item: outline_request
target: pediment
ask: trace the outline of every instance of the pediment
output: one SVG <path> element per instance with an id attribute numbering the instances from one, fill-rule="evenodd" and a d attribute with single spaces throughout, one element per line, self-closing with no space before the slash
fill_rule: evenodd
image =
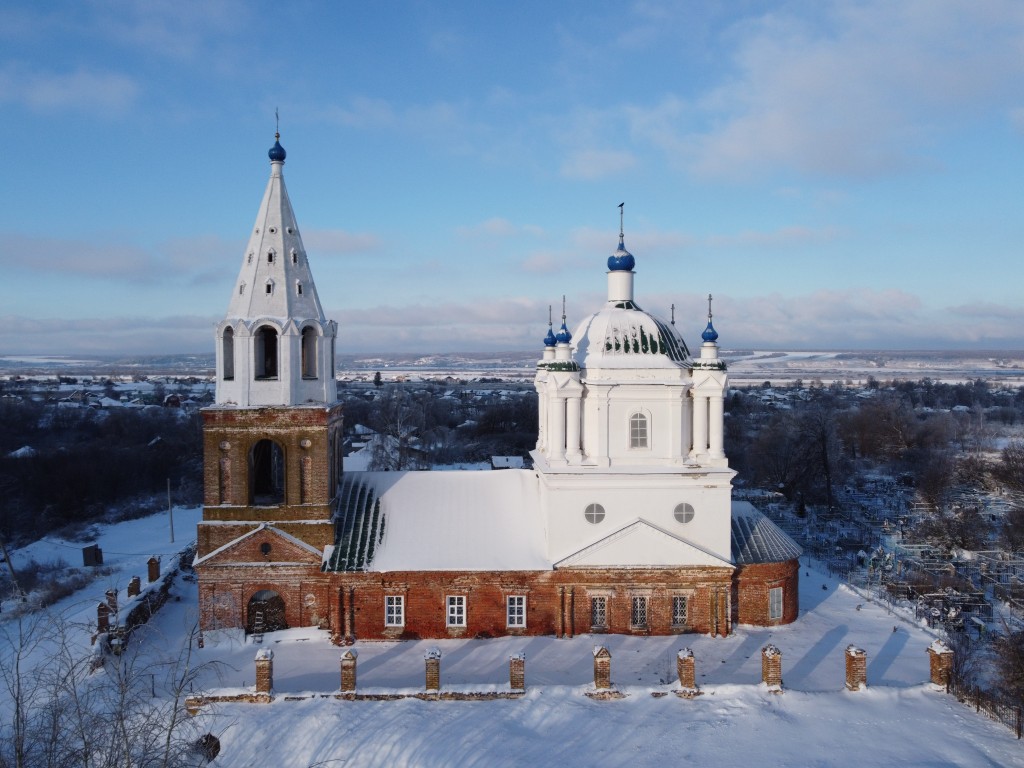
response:
<path id="1" fill-rule="evenodd" d="M 644 520 L 637 520 L 612 533 L 555 563 L 555 568 L 605 568 L 642 567 L 661 568 L 695 566 L 712 567 L 733 567 L 730 562 Z"/>
<path id="2" fill-rule="evenodd" d="M 319 568 L 324 557 L 321 551 L 281 530 L 266 524 L 261 525 L 200 558 L 195 561 L 194 565 L 212 566 L 247 565 L 280 566 L 309 565 Z M 263 544 L 268 544 L 270 548 L 266 554 L 261 549 Z"/>

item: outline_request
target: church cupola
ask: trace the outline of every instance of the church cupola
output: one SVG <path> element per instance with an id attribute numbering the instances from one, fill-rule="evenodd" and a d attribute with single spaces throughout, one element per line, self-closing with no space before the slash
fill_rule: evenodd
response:
<path id="1" fill-rule="evenodd" d="M 708 320 L 707 325 L 701 335 L 703 342 L 701 349 L 701 353 L 700 360 L 704 362 L 712 361 L 719 362 L 717 341 L 719 336 L 713 325 L 711 303 L 712 305 L 712 297 L 709 293 L 708 298 Z"/>
<path id="2" fill-rule="evenodd" d="M 555 356 L 555 349 L 558 342 L 555 334 L 553 330 L 553 325 L 551 315 L 551 308 L 549 305 L 549 323 L 547 333 L 543 340 L 544 348 L 542 360 L 545 361 L 553 360 Z"/>
<path id="3" fill-rule="evenodd" d="M 270 175 L 225 316 L 217 329 L 217 376 L 216 399 L 217 405 L 256 406 L 279 406 L 334 403 L 337 397 L 334 367 L 337 326 L 324 315 L 283 177 L 286 152 L 275 133 L 275 143 L 269 151 Z"/>
<path id="4" fill-rule="evenodd" d="M 632 308 L 634 285 L 634 274 L 635 260 L 632 254 L 624 247 L 624 203 L 620 203 L 620 228 L 618 248 L 608 259 L 608 301 L 622 308 Z"/>

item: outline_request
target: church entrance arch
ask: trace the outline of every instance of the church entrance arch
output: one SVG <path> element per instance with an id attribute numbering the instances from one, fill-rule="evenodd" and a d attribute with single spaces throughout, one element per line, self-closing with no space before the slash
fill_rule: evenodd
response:
<path id="1" fill-rule="evenodd" d="M 250 462 L 251 502 L 252 506 L 275 506 L 284 503 L 285 475 L 284 452 L 280 445 L 273 440 L 263 439 L 256 442 L 251 451 Z"/>
<path id="2" fill-rule="evenodd" d="M 246 630 L 249 634 L 275 631 L 288 628 L 285 611 L 285 604 L 282 597 L 276 592 L 272 590 L 260 590 L 253 594 L 248 604 L 247 613 Z"/>

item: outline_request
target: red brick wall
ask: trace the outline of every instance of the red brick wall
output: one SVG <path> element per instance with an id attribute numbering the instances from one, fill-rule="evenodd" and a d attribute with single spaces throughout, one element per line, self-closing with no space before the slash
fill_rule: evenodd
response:
<path id="1" fill-rule="evenodd" d="M 765 626 L 790 623 L 796 620 L 799 614 L 799 562 L 795 559 L 781 563 L 775 563 L 748 565 L 738 568 L 734 578 L 733 601 L 734 618 L 738 623 L 759 626 Z M 769 589 L 774 587 L 783 587 L 783 614 L 781 619 L 769 620 Z"/>
<path id="2" fill-rule="evenodd" d="M 329 519 L 335 488 L 331 483 L 332 465 L 340 465 L 341 458 L 334 453 L 342 426 L 342 406 L 337 405 L 323 408 L 203 408 L 204 472 L 204 520 L 226 519 L 267 521 L 283 519 Z M 249 507 L 250 493 L 249 457 L 253 446 L 262 439 L 274 440 L 284 451 L 285 475 L 284 504 L 272 507 Z"/>

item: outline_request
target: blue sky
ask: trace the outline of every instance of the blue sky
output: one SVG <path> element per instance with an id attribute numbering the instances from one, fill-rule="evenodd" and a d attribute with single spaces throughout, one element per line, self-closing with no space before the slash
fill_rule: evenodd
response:
<path id="1" fill-rule="evenodd" d="M 674 302 L 678 327 L 695 347 L 711 292 L 723 346 L 770 348 L 1024 348 L 1024 4 L 1014 0 L 814 2 L 232 2 L 88 1 L 36 3 L 8 0 L 0 32 L 0 115 L 5 145 L 0 203 L 0 353 L 205 352 L 212 349 L 213 325 L 224 313 L 269 171 L 275 107 L 280 110 L 287 182 L 325 311 L 341 324 L 338 352 L 539 350 L 549 306 L 566 295 L 570 327 L 605 301 L 605 258 L 617 246 L 618 203 L 626 201 L 626 243 L 637 259 L 636 298 L 644 308 L 667 317 Z"/>

